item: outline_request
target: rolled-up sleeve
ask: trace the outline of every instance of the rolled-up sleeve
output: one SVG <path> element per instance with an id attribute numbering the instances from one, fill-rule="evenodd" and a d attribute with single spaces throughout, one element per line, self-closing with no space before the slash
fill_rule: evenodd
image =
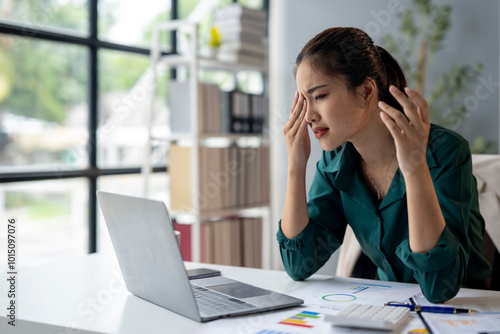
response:
<path id="1" fill-rule="evenodd" d="M 414 271 L 414 276 L 419 284 L 424 295 L 429 301 L 436 303 L 441 303 L 454 297 L 458 292 L 463 280 L 463 275 L 465 272 L 467 259 L 465 257 L 467 253 L 457 242 L 457 238 L 453 234 L 450 229 L 446 227 L 439 240 L 436 247 L 427 253 L 413 253 L 410 249 L 408 240 L 403 241 L 397 248 L 397 254 L 405 265 Z"/>
<path id="2" fill-rule="evenodd" d="M 290 239 L 286 238 L 281 229 L 281 220 L 277 234 L 277 238 L 284 267 L 291 278 L 295 280 L 302 280 L 307 278 L 313 274 L 324 265 L 334 251 L 341 245 L 345 231 L 346 225 L 339 193 L 333 185 L 331 181 L 331 175 L 324 171 L 325 163 L 325 153 L 322 159 L 317 163 L 315 175 L 308 196 L 308 209 L 310 220 L 304 229 L 297 237 Z"/>
<path id="3" fill-rule="evenodd" d="M 431 171 L 435 189 L 446 226 L 435 248 L 426 253 L 413 253 L 410 248 L 408 239 L 402 241 L 397 248 L 396 254 L 406 266 L 414 271 L 414 276 L 421 288 L 423 293 L 428 300 L 435 303 L 441 303 L 454 297 L 465 282 L 467 277 L 471 248 L 478 241 L 470 239 L 482 238 L 482 236 L 474 235 L 471 231 L 482 229 L 471 228 L 471 224 L 485 227 L 481 216 L 471 216 L 471 207 L 477 204 L 477 191 L 476 184 L 472 175 L 472 162 L 468 144 L 464 141 L 455 140 L 441 146 L 435 155 L 441 157 L 440 166 Z"/>

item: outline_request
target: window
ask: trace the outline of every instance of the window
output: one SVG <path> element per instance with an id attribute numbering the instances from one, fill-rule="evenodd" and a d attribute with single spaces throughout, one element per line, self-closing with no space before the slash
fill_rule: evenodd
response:
<path id="1" fill-rule="evenodd" d="M 88 121 L 87 85 L 88 81 L 88 50 L 83 46 L 21 37 L 13 37 L 6 35 L 0 35 L 0 44 L 7 47 L 2 49 L 3 63 L 0 70 L 3 89 L 0 99 L 0 114 L 2 118 L 0 154 L 0 171 L 7 172 L 37 170 L 49 171 L 87 168 L 89 159 L 86 147 L 89 138 Z"/>
<path id="2" fill-rule="evenodd" d="M 89 235 L 88 222 L 88 181 L 84 178 L 72 178 L 68 180 L 59 179 L 27 182 L 12 182 L 0 184 L 0 192 L 2 196 L 2 219 L 4 219 L 3 230 L 0 234 L 0 244 L 6 245 L 6 226 L 7 218 L 16 218 L 17 224 L 16 236 L 18 253 L 16 263 L 24 266 L 37 265 L 58 259 L 62 259 L 73 256 L 84 256 L 88 251 L 88 241 Z"/>
<path id="3" fill-rule="evenodd" d="M 99 55 L 99 102 L 98 149 L 98 164 L 99 168 L 122 167 L 140 167 L 144 159 L 144 150 L 147 137 L 147 120 L 149 101 L 151 95 L 149 82 L 141 79 L 149 66 L 150 62 L 149 56 L 109 50 L 100 50 Z M 153 123 L 153 132 L 160 134 L 166 132 L 166 114 L 167 103 L 165 99 L 167 90 L 168 75 L 163 75 L 159 81 L 154 103 L 157 117 Z M 167 155 L 155 151 L 155 164 L 165 164 Z"/>
<path id="4" fill-rule="evenodd" d="M 89 0 L 50 0 L 46 1 L 28 0 L 0 0 L 0 20 L 15 25 L 22 26 L 25 34 L 31 37 L 35 37 L 37 30 L 47 30 L 66 34 L 82 36 L 88 36 L 89 30 Z"/>
<path id="5" fill-rule="evenodd" d="M 20 265 L 36 265 L 64 258 L 83 255 L 110 246 L 100 218 L 95 191 L 101 188 L 117 192 L 140 195 L 142 180 L 140 173 L 146 136 L 143 101 L 147 92 L 141 87 L 141 78 L 149 67 L 149 49 L 154 23 L 177 18 L 188 18 L 204 0 L 49 0 L 41 2 L 36 0 L 0 0 L 0 213 L 0 220 L 15 217 L 19 223 Z M 156 198 L 166 198 L 168 181 L 165 155 L 161 148 L 155 151 L 154 170 L 151 193 Z M 158 111 L 153 131 L 164 134 L 167 123 L 163 111 L 167 107 L 168 83 L 171 76 L 167 75 L 159 81 L 157 97 L 154 102 Z M 165 54 L 177 52 L 171 35 L 165 34 L 162 50 Z M 267 1 L 247 0 L 240 3 L 253 8 L 267 8 Z M 0 244 L 4 244 L 6 237 L 6 225 L 0 223 Z M 210 16 L 205 13 L 201 25 L 210 26 Z M 219 5 L 228 5 L 235 0 L 221 0 Z M 259 82 L 256 77 L 247 82 Z"/>
<path id="6" fill-rule="evenodd" d="M 155 23 L 163 22 L 169 20 L 170 16 L 171 3 L 169 1 L 147 0 L 136 1 L 130 0 L 125 1 L 121 0 L 98 0 L 98 24 L 99 28 L 98 32 L 98 36 L 100 40 L 108 41 L 114 43 L 149 48 L 151 43 L 152 32 L 152 28 Z"/>
<path id="7" fill-rule="evenodd" d="M 126 118 L 121 112 L 120 105 L 130 95 L 149 65 L 149 43 L 153 23 L 176 16 L 171 12 L 173 1 L 141 1 L 141 10 L 137 10 L 136 1 L 88 0 L 51 0 L 43 2 L 32 0 L 0 0 L 0 210 L 2 219 L 16 216 L 20 227 L 18 231 L 20 252 L 19 265 L 39 264 L 67 257 L 78 256 L 97 250 L 97 224 L 98 210 L 95 193 L 100 178 L 118 178 L 125 184 L 121 187 L 138 187 L 145 136 L 145 121 L 140 119 L 141 110 L 131 109 Z M 155 170 L 155 179 L 166 178 L 165 160 L 158 153 Z M 0 243 L 4 241 L 6 231 L 0 229 Z M 165 89 L 168 76 L 160 84 L 158 89 Z M 158 103 L 163 109 L 167 101 L 159 99 Z M 156 124 L 159 129 L 166 124 L 160 120 Z"/>

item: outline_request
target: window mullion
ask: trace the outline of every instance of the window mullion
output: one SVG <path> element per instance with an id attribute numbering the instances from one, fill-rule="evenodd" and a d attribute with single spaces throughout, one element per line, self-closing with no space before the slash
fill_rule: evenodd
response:
<path id="1" fill-rule="evenodd" d="M 97 0 L 89 0 L 89 27 L 90 38 L 93 42 L 89 48 L 89 81 L 88 85 L 89 113 L 89 120 L 88 124 L 89 130 L 89 140 L 88 144 L 89 156 L 89 166 L 90 170 L 97 170 L 97 138 L 98 116 L 98 58 L 97 54 L 98 50 L 98 17 Z M 89 178 L 89 203 L 88 207 L 89 229 L 89 238 L 88 249 L 89 253 L 93 253 L 97 251 L 97 200 L 96 196 L 97 186 L 97 178 L 93 172 Z"/>

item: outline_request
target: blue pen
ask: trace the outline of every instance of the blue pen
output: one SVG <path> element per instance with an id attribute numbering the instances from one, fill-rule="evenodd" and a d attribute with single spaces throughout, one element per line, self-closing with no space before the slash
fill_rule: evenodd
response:
<path id="1" fill-rule="evenodd" d="M 390 302 L 385 304 L 386 306 L 405 307 L 409 308 L 412 311 L 420 312 L 439 313 L 453 314 L 464 313 L 477 313 L 477 311 L 470 309 L 465 309 L 452 307 L 436 306 L 429 306 L 413 305 L 408 303 Z"/>

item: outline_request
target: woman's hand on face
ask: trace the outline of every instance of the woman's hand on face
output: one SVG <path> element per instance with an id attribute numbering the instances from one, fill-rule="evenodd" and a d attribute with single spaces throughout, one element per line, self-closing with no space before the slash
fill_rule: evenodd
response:
<path id="1" fill-rule="evenodd" d="M 303 95 L 297 92 L 296 92 L 288 121 L 283 130 L 285 137 L 287 147 L 289 168 L 292 168 L 296 170 L 305 170 L 310 153 L 310 140 L 308 132 L 308 124 L 305 117 L 307 106 L 306 101 Z"/>
<path id="2" fill-rule="evenodd" d="M 429 133 L 430 129 L 429 110 L 426 100 L 417 92 L 407 87 L 405 89 L 406 95 L 394 86 L 392 86 L 388 89 L 403 108 L 404 114 L 380 100 L 379 106 L 382 110 L 380 117 L 394 138 L 399 166 L 404 176 L 408 177 L 421 168 L 427 168 L 426 157 L 426 152 Z"/>

